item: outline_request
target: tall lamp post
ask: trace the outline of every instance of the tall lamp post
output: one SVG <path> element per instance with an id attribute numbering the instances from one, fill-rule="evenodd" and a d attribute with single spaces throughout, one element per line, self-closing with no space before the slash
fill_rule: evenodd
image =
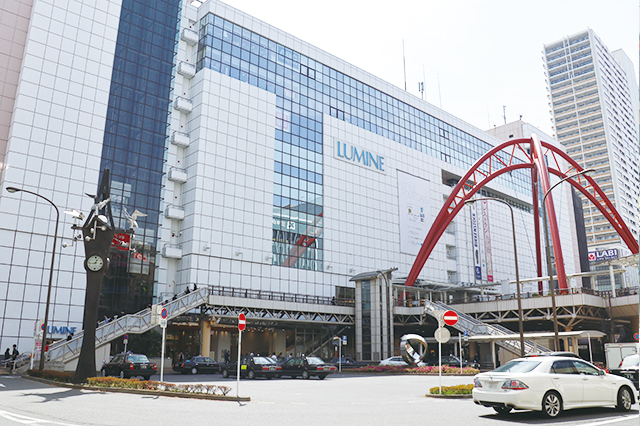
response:
<path id="1" fill-rule="evenodd" d="M 50 272 L 45 310 L 45 315 L 43 327 L 43 337 L 41 349 L 39 368 L 40 370 L 44 369 L 45 358 L 46 340 L 48 325 L 48 319 L 52 286 L 52 282 L 54 267 L 55 254 L 59 221 L 59 210 L 53 202 L 47 198 L 37 193 L 24 189 L 13 187 L 6 187 L 7 191 L 11 193 L 22 192 L 29 193 L 45 200 L 53 206 L 56 211 L 56 223 L 52 250 Z"/>
<path id="2" fill-rule="evenodd" d="M 525 353 L 524 344 L 523 317 L 521 302 L 521 295 L 519 277 L 519 273 L 516 242 L 515 225 L 513 209 L 510 204 L 501 199 L 488 197 L 486 198 L 481 198 L 466 200 L 464 204 L 471 204 L 475 202 L 488 200 L 500 202 L 506 205 L 510 209 L 512 225 L 513 243 L 515 266 L 516 279 L 517 295 L 518 315 L 520 346 L 520 356 L 524 357 Z"/>
<path id="3" fill-rule="evenodd" d="M 544 194 L 542 202 L 543 210 L 543 222 L 545 226 L 545 241 L 547 258 L 547 262 L 549 278 L 549 290 L 551 294 L 552 308 L 552 313 L 554 332 L 554 346 L 556 351 L 560 350 L 558 325 L 555 295 L 555 287 L 553 283 L 551 256 L 549 241 L 547 219 L 547 211 L 545 203 L 546 198 L 556 186 L 567 180 L 583 174 L 593 172 L 595 169 L 584 169 L 584 170 L 564 178 L 553 185 Z"/>

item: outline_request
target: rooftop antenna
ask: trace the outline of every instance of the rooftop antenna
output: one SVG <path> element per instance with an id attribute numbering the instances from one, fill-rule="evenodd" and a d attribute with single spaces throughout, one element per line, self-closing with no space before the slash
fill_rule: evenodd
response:
<path id="1" fill-rule="evenodd" d="M 503 113 L 504 123 L 506 126 L 506 106 L 503 106 Z"/>
<path id="2" fill-rule="evenodd" d="M 424 87 L 425 81 L 426 83 L 425 72 L 425 68 L 423 63 L 423 82 L 419 84 L 419 89 L 421 93 L 422 99 L 425 100 Z"/>
<path id="3" fill-rule="evenodd" d="M 404 42 L 404 38 L 402 43 L 403 45 L 403 58 L 404 76 L 404 87 L 405 91 L 407 90 L 406 83 L 406 66 L 405 53 Z"/>

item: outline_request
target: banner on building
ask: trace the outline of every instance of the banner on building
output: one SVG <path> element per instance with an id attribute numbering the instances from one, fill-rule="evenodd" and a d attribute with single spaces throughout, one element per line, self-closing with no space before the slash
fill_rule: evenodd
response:
<path id="1" fill-rule="evenodd" d="M 588 257 L 590 262 L 596 262 L 609 260 L 618 259 L 619 255 L 617 249 L 607 249 L 609 250 L 596 251 L 588 253 Z"/>
<path id="2" fill-rule="evenodd" d="M 426 180 L 398 170 L 398 193 L 400 244 L 400 252 L 414 256 L 417 255 L 431 226 L 433 221 L 431 217 L 429 207 L 430 183 Z"/>
<path id="3" fill-rule="evenodd" d="M 490 230 L 489 223 L 488 204 L 487 200 L 483 200 L 482 205 L 484 245 L 484 255 L 486 271 L 486 278 L 488 282 L 493 282 L 492 255 L 491 247 Z"/>
<path id="4" fill-rule="evenodd" d="M 473 247 L 474 269 L 476 283 L 478 281 L 482 281 L 482 263 L 480 249 L 480 243 L 479 241 L 480 237 L 479 233 L 477 216 L 476 203 L 470 204 L 471 222 L 472 229 Z"/>

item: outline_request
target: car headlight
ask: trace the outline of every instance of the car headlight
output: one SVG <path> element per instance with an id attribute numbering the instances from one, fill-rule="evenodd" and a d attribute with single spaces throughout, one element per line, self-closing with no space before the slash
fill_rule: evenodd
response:
<path id="1" fill-rule="evenodd" d="M 517 390 L 521 390 L 528 389 L 528 386 L 522 382 L 518 380 L 508 380 L 503 383 L 502 388 L 502 389 Z"/>

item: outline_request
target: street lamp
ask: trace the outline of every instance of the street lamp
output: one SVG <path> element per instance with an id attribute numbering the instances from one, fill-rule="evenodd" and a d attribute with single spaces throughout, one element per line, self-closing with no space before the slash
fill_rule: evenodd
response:
<path id="1" fill-rule="evenodd" d="M 524 357 L 525 354 L 524 345 L 523 316 L 521 302 L 521 295 L 519 277 L 519 273 L 517 253 L 516 240 L 514 216 L 512 206 L 507 202 L 501 199 L 488 197 L 486 198 L 481 198 L 466 200 L 464 204 L 471 204 L 477 201 L 491 200 L 503 203 L 509 207 L 511 215 L 512 226 L 513 242 L 515 265 L 516 281 L 517 293 L 518 315 L 520 346 L 520 356 Z"/>
<path id="2" fill-rule="evenodd" d="M 554 332 L 554 346 L 556 351 L 558 351 L 560 346 L 559 343 L 559 336 L 557 315 L 555 297 L 555 287 L 553 283 L 551 256 L 549 242 L 547 218 L 547 211 L 545 203 L 546 198 L 556 186 L 567 180 L 583 174 L 593 172 L 595 169 L 584 169 L 584 170 L 564 178 L 553 185 L 545 192 L 542 202 L 543 210 L 543 222 L 545 226 L 545 239 L 549 280 L 549 290 L 551 294 L 552 308 L 552 313 Z"/>
<path id="3" fill-rule="evenodd" d="M 44 370 L 46 340 L 46 336 L 48 327 L 48 319 L 52 285 L 52 281 L 54 269 L 55 249 L 56 249 L 59 220 L 59 210 L 53 202 L 47 198 L 37 193 L 23 189 L 14 187 L 6 187 L 7 191 L 11 193 L 22 192 L 28 193 L 44 199 L 52 205 L 56 211 L 56 223 L 52 251 L 50 273 L 45 310 L 45 315 L 43 327 L 43 337 L 41 349 L 39 369 Z"/>

